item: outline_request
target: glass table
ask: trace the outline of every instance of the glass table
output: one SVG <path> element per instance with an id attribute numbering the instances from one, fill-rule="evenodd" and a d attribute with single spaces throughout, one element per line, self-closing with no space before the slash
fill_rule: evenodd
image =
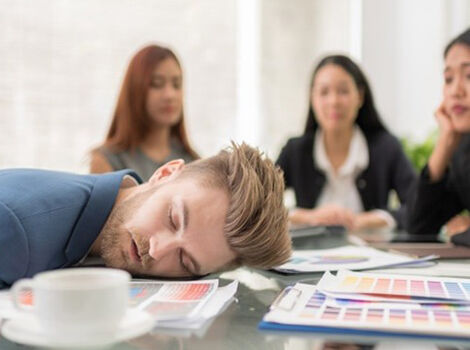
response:
<path id="1" fill-rule="evenodd" d="M 265 349 L 274 350 L 311 350 L 345 350 L 374 349 L 381 350 L 398 349 L 402 350 L 407 349 L 470 349 L 470 343 L 442 343 L 394 338 L 380 338 L 331 335 L 316 333 L 295 333 L 258 331 L 257 326 L 271 303 L 285 286 L 299 282 L 315 284 L 319 279 L 322 273 L 295 275 L 284 275 L 269 271 L 263 271 L 246 268 L 240 268 L 232 271 L 207 276 L 207 278 L 220 278 L 220 285 L 226 285 L 236 278 L 239 282 L 239 286 L 236 296 L 237 300 L 233 302 L 218 316 L 197 332 L 162 330 L 157 329 L 146 335 L 114 346 L 110 349 L 189 349 L 194 350 L 205 349 L 261 350 Z M 312 237 L 302 237 L 294 239 L 294 247 L 306 249 L 328 248 L 348 244 L 348 235 L 342 232 L 330 232 Z M 28 348 L 11 342 L 0 336 L 0 349 L 23 349 Z M 468 264 L 470 261 L 461 260 L 461 264 Z"/>

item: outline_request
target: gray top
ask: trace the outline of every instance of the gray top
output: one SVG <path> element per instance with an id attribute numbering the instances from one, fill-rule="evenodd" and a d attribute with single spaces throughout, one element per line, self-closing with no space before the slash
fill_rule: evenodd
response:
<path id="1" fill-rule="evenodd" d="M 144 181 L 148 181 L 156 169 L 167 162 L 176 159 L 184 159 L 186 163 L 193 161 L 195 158 L 186 151 L 181 143 L 178 139 L 173 138 L 171 141 L 170 150 L 170 154 L 164 159 L 158 162 L 152 159 L 148 156 L 139 148 L 134 151 L 125 150 L 127 151 L 112 152 L 104 146 L 101 146 L 98 150 L 107 160 L 113 169 L 114 170 L 129 169 L 133 169 Z"/>

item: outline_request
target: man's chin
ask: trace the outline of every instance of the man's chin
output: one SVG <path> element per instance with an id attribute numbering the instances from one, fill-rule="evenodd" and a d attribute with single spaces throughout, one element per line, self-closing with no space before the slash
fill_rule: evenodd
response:
<path id="1" fill-rule="evenodd" d="M 103 258 L 104 263 L 106 267 L 124 270 L 129 271 L 129 267 L 126 261 L 119 257 L 115 256 L 108 256 L 104 255 Z"/>

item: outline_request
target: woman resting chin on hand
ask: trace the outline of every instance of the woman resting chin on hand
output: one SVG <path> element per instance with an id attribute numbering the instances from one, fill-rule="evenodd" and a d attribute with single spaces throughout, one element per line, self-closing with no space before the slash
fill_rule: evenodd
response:
<path id="1" fill-rule="evenodd" d="M 466 216 L 457 216 L 464 210 L 470 210 L 470 80 L 470 29 L 467 30 L 451 41 L 444 50 L 444 74 L 443 99 L 435 113 L 435 117 L 439 128 L 439 136 L 428 163 L 423 169 L 412 198 L 410 207 L 408 231 L 413 234 L 437 234 L 443 225 L 447 223 L 446 232 L 453 243 L 470 246 L 470 219 Z"/>

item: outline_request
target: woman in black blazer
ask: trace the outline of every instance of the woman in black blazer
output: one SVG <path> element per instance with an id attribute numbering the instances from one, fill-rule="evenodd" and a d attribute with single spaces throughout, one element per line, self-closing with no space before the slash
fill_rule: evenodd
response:
<path id="1" fill-rule="evenodd" d="M 339 55 L 325 57 L 315 68 L 311 81 L 310 105 L 304 135 L 289 140 L 282 150 L 277 162 L 284 172 L 286 187 L 292 187 L 295 192 L 297 208 L 290 212 L 291 223 L 317 225 L 342 225 L 350 229 L 378 228 L 383 227 L 404 227 L 406 211 L 404 206 L 416 176 L 410 163 L 406 157 L 398 140 L 386 130 L 379 117 L 368 82 L 360 68 L 348 57 Z M 390 190 L 395 190 L 401 203 L 401 207 L 395 210 L 388 208 Z"/>
<path id="2" fill-rule="evenodd" d="M 464 210 L 470 210 L 470 27 L 448 44 L 444 52 L 445 65 L 444 74 L 443 99 L 435 114 L 439 127 L 439 135 L 434 149 L 427 164 L 422 171 L 410 208 L 409 232 L 413 234 L 437 234 L 441 228 L 450 218 L 455 217 L 446 226 L 448 234 L 454 243 L 470 246 L 470 219 L 468 215 L 454 216 Z"/>

